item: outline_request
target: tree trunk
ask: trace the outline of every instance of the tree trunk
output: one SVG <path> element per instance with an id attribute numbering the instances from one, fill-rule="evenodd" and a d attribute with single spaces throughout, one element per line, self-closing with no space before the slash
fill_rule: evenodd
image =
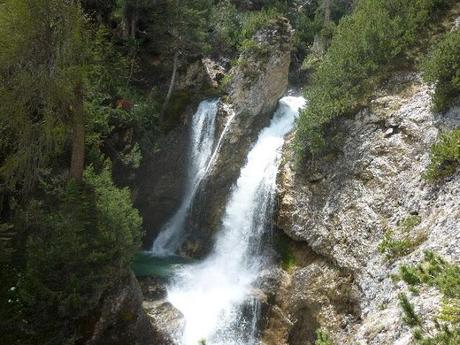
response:
<path id="1" fill-rule="evenodd" d="M 174 57 L 173 66 L 173 70 L 169 87 L 168 92 L 164 101 L 160 115 L 160 119 L 163 120 L 165 113 L 171 97 L 174 87 L 176 77 L 179 54 L 179 51 L 176 51 Z"/>
<path id="2" fill-rule="evenodd" d="M 129 38 L 130 24 L 129 26 L 130 10 L 129 5 L 125 2 L 124 7 L 123 5 L 122 16 L 121 26 L 122 30 L 122 39 L 126 40 Z"/>
<path id="3" fill-rule="evenodd" d="M 331 18 L 331 0 L 324 0 L 324 24 L 326 25 L 330 22 Z"/>
<path id="4" fill-rule="evenodd" d="M 84 163 L 85 157 L 85 136 L 84 117 L 83 100 L 82 87 L 80 83 L 76 86 L 76 103 L 74 108 L 72 132 L 72 151 L 70 171 L 70 177 L 74 179 L 79 182 L 81 182 L 83 178 Z"/>
<path id="5" fill-rule="evenodd" d="M 130 35 L 133 40 L 136 38 L 137 27 L 138 17 L 137 11 L 133 11 L 131 18 L 131 24 Z"/>

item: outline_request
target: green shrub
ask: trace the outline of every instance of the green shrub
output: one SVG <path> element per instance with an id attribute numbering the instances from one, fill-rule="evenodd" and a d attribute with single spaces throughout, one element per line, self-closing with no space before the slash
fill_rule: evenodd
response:
<path id="1" fill-rule="evenodd" d="M 428 332 L 424 327 L 421 319 L 415 312 L 406 295 L 402 294 L 399 295 L 400 303 L 404 315 L 403 319 L 406 324 L 414 329 L 413 334 L 417 344 L 426 345 L 452 345 L 459 344 L 460 338 L 460 266 L 456 264 L 452 264 L 447 262 L 437 255 L 431 252 L 426 252 L 423 262 L 416 266 L 402 266 L 400 269 L 401 278 L 411 287 L 425 285 L 431 286 L 437 288 L 443 296 L 441 309 L 439 315 L 434 321 L 436 332 Z"/>
<path id="2" fill-rule="evenodd" d="M 427 180 L 433 181 L 453 174 L 460 164 L 460 129 L 456 129 L 442 134 L 438 142 L 433 145 L 431 149 L 431 161 L 424 176 Z"/>
<path id="3" fill-rule="evenodd" d="M 316 332 L 316 338 L 315 345 L 333 345 L 333 343 L 330 337 L 329 332 L 323 329 L 318 329 Z"/>
<path id="4" fill-rule="evenodd" d="M 218 52 L 231 53 L 237 49 L 240 40 L 241 16 L 233 3 L 229 0 L 219 1 L 217 5 L 212 7 L 210 19 L 211 23 L 211 37 L 214 42 L 214 47 Z"/>
<path id="5" fill-rule="evenodd" d="M 241 27 L 239 41 L 241 43 L 248 39 L 251 39 L 257 31 L 269 26 L 272 21 L 277 17 L 282 14 L 273 7 L 269 7 L 261 10 L 262 11 L 249 12 L 245 13 L 243 17 Z"/>
<path id="6" fill-rule="evenodd" d="M 405 267 L 404 265 L 400 267 L 400 278 L 404 281 L 411 286 L 415 286 L 421 284 L 421 280 L 416 269 L 414 267 L 406 266 Z"/>
<path id="7" fill-rule="evenodd" d="M 219 2 L 211 11 L 210 23 L 211 37 L 214 42 L 214 47 L 220 54 L 223 52 L 234 56 L 238 52 L 240 53 L 252 48 L 252 38 L 256 32 L 270 25 L 273 19 L 280 15 L 280 12 L 276 10 L 273 6 L 268 6 L 259 11 L 254 11 L 242 12 L 237 10 L 235 6 L 228 0 Z"/>
<path id="8" fill-rule="evenodd" d="M 419 326 L 421 323 L 420 319 L 416 313 L 412 305 L 405 294 L 401 293 L 398 297 L 400 302 L 400 305 L 403 311 L 404 315 L 403 320 L 408 326 L 412 327 Z"/>
<path id="9" fill-rule="evenodd" d="M 412 251 L 414 246 L 410 239 L 407 236 L 403 239 L 394 239 L 394 232 L 391 230 L 389 230 L 385 233 L 383 241 L 379 245 L 379 251 L 383 254 L 385 254 L 387 260 L 393 260 L 396 258 L 401 257 L 407 255 Z"/>
<path id="10" fill-rule="evenodd" d="M 433 110 L 437 112 L 441 112 L 448 109 L 460 94 L 460 29 L 452 32 L 447 33 L 422 64 L 423 76 L 426 81 L 435 84 L 435 92 L 433 98 Z"/>
<path id="11" fill-rule="evenodd" d="M 448 5 L 451 0 L 442 0 L 434 2 L 427 0 L 417 0 L 413 1 L 399 0 L 382 1 L 372 0 L 363 0 L 358 2 L 352 15 L 344 17 L 339 24 L 333 38 L 330 46 L 322 62 L 313 76 L 312 86 L 306 91 L 306 96 L 309 101 L 308 107 L 302 112 L 299 120 L 295 143 L 298 160 L 303 158 L 307 154 L 319 154 L 325 148 L 324 129 L 332 120 L 340 116 L 353 113 L 363 105 L 378 86 L 381 80 L 388 74 L 388 70 L 396 65 L 398 61 L 405 60 L 408 49 L 416 44 L 422 29 L 427 26 L 432 16 L 441 8 Z"/>
<path id="12" fill-rule="evenodd" d="M 399 227 L 405 231 L 410 231 L 420 224 L 422 220 L 420 216 L 418 215 L 410 215 L 402 220 L 399 224 Z"/>
<path id="13" fill-rule="evenodd" d="M 384 237 L 378 248 L 381 254 L 385 255 L 386 259 L 390 261 L 409 254 L 419 245 L 426 240 L 426 234 L 423 232 L 419 233 L 414 236 L 411 232 L 415 227 L 421 223 L 421 217 L 417 215 L 410 215 L 401 221 L 396 230 L 396 231 L 390 229 L 385 232 Z"/>

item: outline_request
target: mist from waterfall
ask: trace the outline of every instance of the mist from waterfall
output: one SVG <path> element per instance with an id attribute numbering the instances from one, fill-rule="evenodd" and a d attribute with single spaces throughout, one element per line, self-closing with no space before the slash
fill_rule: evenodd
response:
<path id="1" fill-rule="evenodd" d="M 215 155 L 213 152 L 217 150 L 219 145 L 215 145 L 216 117 L 219 99 L 202 101 L 192 119 L 192 122 L 190 127 L 191 135 L 188 162 L 188 169 L 184 195 L 181 204 L 174 214 L 161 229 L 159 235 L 155 240 L 151 251 L 153 255 L 164 257 L 174 255 L 182 243 L 184 230 L 186 219 L 195 195 L 201 182 L 205 176 Z"/>
<path id="2" fill-rule="evenodd" d="M 179 268 L 168 288 L 168 300 L 183 313 L 185 321 L 184 333 L 179 336 L 181 345 L 258 345 L 257 327 L 258 307 L 257 299 L 251 294 L 259 274 L 269 261 L 264 256 L 262 249 L 265 236 L 269 235 L 276 184 L 276 179 L 281 157 L 281 152 L 285 135 L 291 131 L 300 108 L 306 103 L 302 97 L 284 97 L 280 101 L 270 125 L 261 131 L 255 144 L 249 153 L 245 164 L 227 202 L 223 219 L 212 253 L 200 263 Z"/>

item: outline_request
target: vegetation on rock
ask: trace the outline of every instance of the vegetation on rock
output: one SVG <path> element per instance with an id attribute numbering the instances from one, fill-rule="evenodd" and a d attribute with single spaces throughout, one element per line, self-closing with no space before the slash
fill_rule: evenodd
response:
<path id="1" fill-rule="evenodd" d="M 400 269 L 401 278 L 411 287 L 420 287 L 424 285 L 434 287 L 442 294 L 442 304 L 440 312 L 437 318 L 433 322 L 435 327 L 429 328 L 426 321 L 418 315 L 406 295 L 400 294 L 400 303 L 404 316 L 405 323 L 413 329 L 413 335 L 417 344 L 428 345 L 452 345 L 457 344 L 460 340 L 460 266 L 446 261 L 432 252 L 426 252 L 424 260 L 416 266 L 402 266 Z"/>
<path id="2" fill-rule="evenodd" d="M 306 93 L 310 103 L 299 119 L 295 143 L 299 160 L 322 152 L 327 143 L 324 132 L 334 119 L 351 114 L 364 105 L 391 71 L 414 61 L 413 49 L 428 30 L 433 19 L 453 4 L 455 0 L 359 0 L 352 6 L 349 0 L 274 0 L 254 2 L 196 0 L 184 1 L 112 0 L 108 1 L 76 0 L 0 0 L 0 282 L 0 321 L 4 343 L 12 344 L 82 344 L 91 334 L 97 321 L 98 311 L 109 291 L 129 274 L 129 267 L 142 235 L 142 219 L 133 205 L 130 188 L 113 183 L 117 165 L 132 173 L 141 165 L 145 155 L 155 150 L 157 140 L 183 121 L 183 110 L 196 96 L 201 97 L 209 90 L 192 91 L 177 84 L 189 66 L 207 56 L 215 58 L 228 68 L 231 61 L 247 67 L 247 76 L 260 76 L 269 50 L 257 40 L 257 33 L 271 28 L 274 22 L 287 19 L 294 30 L 293 61 L 297 69 L 315 70 Z M 429 285 L 438 288 L 444 296 L 443 308 L 436 324 L 437 334 L 428 334 L 407 297 L 399 296 L 406 321 L 414 329 L 414 337 L 422 344 L 455 344 L 460 336 L 460 299 L 459 268 L 428 252 L 424 262 L 417 267 L 401 266 L 401 277 L 411 286 Z M 421 64 L 424 78 L 435 86 L 434 110 L 442 112 L 454 104 L 460 92 L 460 29 L 445 34 Z M 443 133 L 432 149 L 430 165 L 425 175 L 429 181 L 452 175 L 460 164 L 460 129 Z M 386 234 L 378 249 L 389 261 L 408 254 L 425 239 L 424 234 L 412 235 L 421 218 L 411 215 Z M 288 270 L 297 265 L 293 247 L 281 239 L 278 248 L 283 268 Z M 318 329 L 316 345 L 333 344 L 327 332 Z M 219 79 L 221 93 L 230 80 L 228 75 Z"/>
<path id="3" fill-rule="evenodd" d="M 442 134 L 438 141 L 431 147 L 430 163 L 424 176 L 427 180 L 432 181 L 452 175 L 460 165 L 460 129 L 456 129 Z"/>
<path id="4" fill-rule="evenodd" d="M 322 329 L 318 329 L 316 332 L 316 338 L 315 345 L 333 345 L 333 343 L 328 332 L 327 331 Z"/>
<path id="5" fill-rule="evenodd" d="M 312 85 L 306 92 L 306 96 L 309 100 L 309 105 L 300 117 L 296 138 L 296 145 L 297 155 L 300 160 L 307 155 L 318 154 L 323 150 L 326 144 L 324 134 L 325 127 L 336 118 L 342 116 L 353 113 L 363 106 L 382 81 L 392 69 L 408 60 L 409 49 L 416 44 L 434 16 L 454 2 L 449 0 L 433 1 L 424 0 L 412 1 L 393 0 L 389 1 L 362 0 L 357 2 L 353 13 L 341 20 L 332 39 L 331 44 L 323 60 L 314 74 Z"/>
<path id="6" fill-rule="evenodd" d="M 415 227 L 421 223 L 421 218 L 416 215 L 411 215 L 402 220 L 395 230 L 390 229 L 385 232 L 384 237 L 378 248 L 380 253 L 385 255 L 386 259 L 390 261 L 395 260 L 395 259 L 409 254 L 419 245 L 426 240 L 427 235 L 423 232 L 415 234 L 411 232 Z"/>
<path id="7" fill-rule="evenodd" d="M 446 33 L 441 40 L 425 60 L 422 66 L 424 79 L 428 82 L 435 84 L 435 93 L 433 99 L 433 110 L 439 112 L 447 110 L 459 96 L 460 92 L 460 30 L 456 30 L 451 32 Z"/>

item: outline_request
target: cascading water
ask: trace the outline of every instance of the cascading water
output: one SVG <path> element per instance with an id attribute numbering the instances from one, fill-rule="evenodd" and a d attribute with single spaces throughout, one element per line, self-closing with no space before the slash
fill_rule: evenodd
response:
<path id="1" fill-rule="evenodd" d="M 191 145 L 189 155 L 187 178 L 184 197 L 180 206 L 168 222 L 164 225 L 154 243 L 152 249 L 152 253 L 156 256 L 165 256 L 174 255 L 181 243 L 182 231 L 184 228 L 187 215 L 199 185 L 205 175 L 213 155 L 213 151 L 215 138 L 215 123 L 219 100 L 206 100 L 201 102 L 193 118 L 191 126 Z"/>
<path id="2" fill-rule="evenodd" d="M 221 228 L 213 250 L 209 257 L 200 263 L 183 267 L 178 270 L 168 289 L 168 300 L 184 314 L 185 327 L 178 341 L 183 345 L 253 345 L 258 343 L 256 330 L 257 312 L 257 300 L 250 295 L 258 275 L 267 261 L 261 250 L 264 236 L 269 228 L 267 221 L 272 218 L 273 203 L 276 180 L 284 137 L 292 128 L 299 109 L 306 103 L 302 97 L 285 97 L 280 100 L 279 106 L 269 126 L 262 130 L 255 145 L 248 155 L 246 165 L 243 167 L 226 206 Z"/>

